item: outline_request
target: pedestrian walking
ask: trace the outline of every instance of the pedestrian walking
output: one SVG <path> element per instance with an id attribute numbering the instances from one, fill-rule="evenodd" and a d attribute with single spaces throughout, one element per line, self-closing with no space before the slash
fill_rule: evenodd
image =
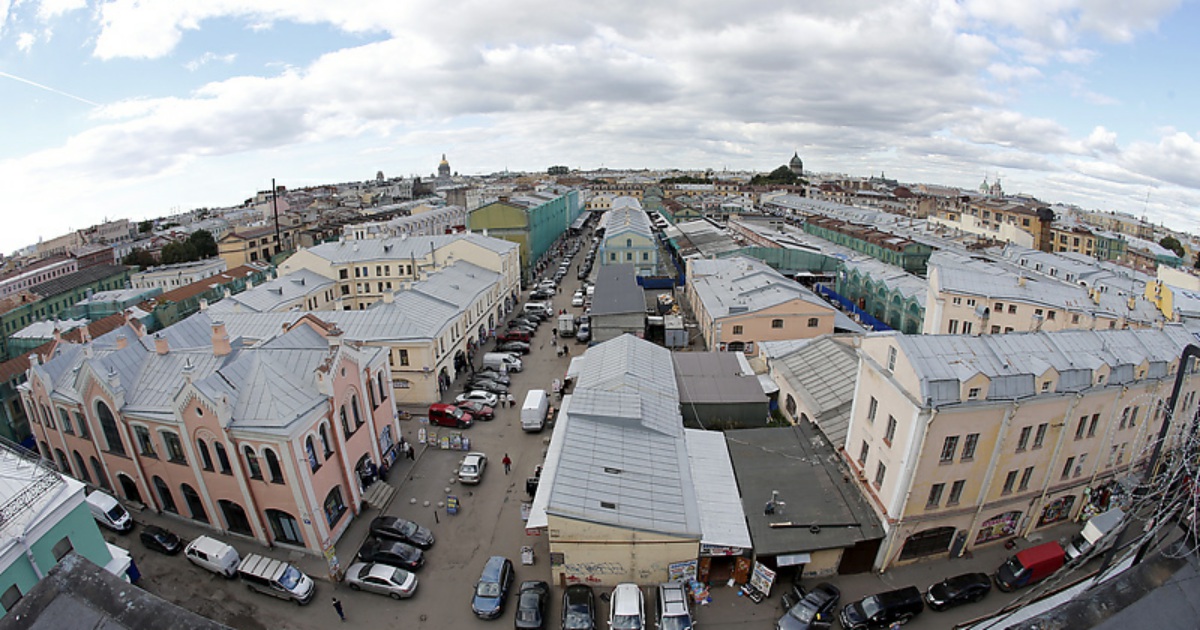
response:
<path id="1" fill-rule="evenodd" d="M 415 452 L 414 448 L 411 443 L 406 442 L 404 445 L 405 454 L 408 460 L 415 460 Z"/>
<path id="2" fill-rule="evenodd" d="M 552 335 L 556 340 L 558 333 L 558 332 L 557 328 L 553 328 L 555 329 L 552 329 Z"/>
<path id="3" fill-rule="evenodd" d="M 505 474 L 508 475 L 510 471 L 512 462 L 507 452 L 502 460 L 503 467 L 504 465 Z"/>
<path id="4" fill-rule="evenodd" d="M 332 599 L 332 604 L 340 619 L 343 623 L 346 619 L 343 609 L 342 603 L 334 596 Z"/>
<path id="5" fill-rule="evenodd" d="M 510 407 L 515 406 L 515 399 L 511 393 L 506 395 L 507 401 Z"/>

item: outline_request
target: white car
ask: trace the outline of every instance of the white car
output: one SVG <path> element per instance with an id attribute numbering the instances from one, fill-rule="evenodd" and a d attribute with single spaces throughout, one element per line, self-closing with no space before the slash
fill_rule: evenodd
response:
<path id="1" fill-rule="evenodd" d="M 495 408 L 498 402 L 498 398 L 495 394 L 481 390 L 474 390 L 458 395 L 455 399 L 456 403 L 468 402 L 469 401 L 479 402 L 487 406 Z"/>
<path id="2" fill-rule="evenodd" d="M 609 626 L 611 630 L 643 630 L 645 626 L 645 618 L 644 597 L 639 587 L 632 583 L 621 583 L 614 588 L 611 597 Z"/>
<path id="3" fill-rule="evenodd" d="M 469 484 L 476 484 L 480 483 L 487 462 L 487 458 L 485 454 L 480 452 L 469 452 L 463 459 L 459 466 L 458 475 L 460 483 Z"/>
<path id="4" fill-rule="evenodd" d="M 581 291 L 577 291 L 573 296 L 571 305 L 574 307 L 582 307 L 584 304 L 584 295 Z"/>
<path id="5" fill-rule="evenodd" d="M 353 563 L 347 570 L 345 579 L 352 590 L 363 590 L 387 595 L 395 599 L 401 599 L 410 597 L 414 594 L 417 587 L 418 581 L 415 575 L 407 570 L 380 563 L 360 563 Z"/>

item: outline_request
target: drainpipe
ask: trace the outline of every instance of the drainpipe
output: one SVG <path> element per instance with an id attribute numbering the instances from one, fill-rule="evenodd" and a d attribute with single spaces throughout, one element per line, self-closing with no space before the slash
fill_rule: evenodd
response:
<path id="1" fill-rule="evenodd" d="M 1027 524 L 1022 530 L 1020 536 L 1025 537 L 1030 532 L 1035 521 L 1032 516 L 1038 512 L 1044 504 L 1052 480 L 1052 476 L 1057 467 L 1058 459 L 1061 452 L 1065 437 L 1068 432 L 1070 420 L 1079 401 L 1082 397 L 1082 393 L 1077 393 L 1075 397 L 1071 402 L 1059 426 L 1060 434 L 1053 452 L 1040 496 L 1032 505 L 1027 516 Z"/>
<path id="2" fill-rule="evenodd" d="M 928 431 L 925 431 L 923 436 L 918 442 L 918 448 L 913 466 L 907 467 L 909 472 L 905 497 L 902 510 L 908 506 L 916 474 L 916 468 L 920 466 L 924 449 L 927 439 Z M 899 524 L 890 534 L 887 548 L 883 557 L 884 561 L 881 565 L 879 571 L 882 575 L 890 564 L 891 554 L 900 529 Z M 926 429 L 931 426 L 939 413 L 939 409 L 934 408 L 925 424 Z"/>
<path id="3" fill-rule="evenodd" d="M 972 518 L 971 524 L 967 532 L 967 539 L 960 550 L 960 557 L 971 541 L 970 535 L 977 529 L 983 509 L 987 503 L 987 499 L 995 474 L 997 463 L 1011 425 L 1011 420 L 1015 415 L 1020 405 L 1015 399 L 1005 414 L 989 463 L 989 467 L 985 475 L 981 488 L 978 503 L 975 514 Z"/>

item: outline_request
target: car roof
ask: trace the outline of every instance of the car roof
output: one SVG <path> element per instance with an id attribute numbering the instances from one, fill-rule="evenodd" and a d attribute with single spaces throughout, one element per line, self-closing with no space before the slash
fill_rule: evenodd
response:
<path id="1" fill-rule="evenodd" d="M 486 563 L 482 571 L 481 580 L 498 580 L 500 576 L 500 572 L 503 566 L 510 561 L 502 556 L 491 556 Z"/>
<path id="2" fill-rule="evenodd" d="M 627 615 L 639 614 L 640 610 L 637 603 L 641 596 L 640 588 L 636 585 L 631 583 L 620 583 L 615 588 L 611 600 L 614 614 Z"/>

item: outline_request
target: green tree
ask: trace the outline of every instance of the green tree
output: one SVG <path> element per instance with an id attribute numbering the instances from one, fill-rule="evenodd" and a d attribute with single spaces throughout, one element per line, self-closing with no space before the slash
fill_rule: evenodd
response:
<path id="1" fill-rule="evenodd" d="M 154 266 L 156 262 L 152 255 L 148 252 L 139 248 L 135 248 L 122 259 L 122 264 L 129 266 L 136 266 L 140 268 L 146 268 Z"/>
<path id="2" fill-rule="evenodd" d="M 567 175 L 569 172 L 569 168 L 566 166 L 560 165 L 550 166 L 547 171 L 548 175 Z"/>
<path id="3" fill-rule="evenodd" d="M 1170 235 L 1164 237 L 1159 243 L 1161 246 L 1174 252 L 1181 258 L 1183 258 L 1185 254 L 1185 250 L 1179 240 L 1172 236 Z"/>
<path id="4" fill-rule="evenodd" d="M 774 170 L 766 176 L 760 175 L 755 175 L 750 182 L 751 185 L 759 185 L 778 184 L 791 185 L 797 183 L 798 177 L 788 166 L 784 165 Z"/>
<path id="5" fill-rule="evenodd" d="M 138 233 L 146 233 L 150 232 L 153 228 L 154 223 L 153 220 L 145 220 L 138 223 Z"/>
<path id="6" fill-rule="evenodd" d="M 189 236 L 188 242 L 194 249 L 198 259 L 214 257 L 218 255 L 218 247 L 211 232 L 204 230 L 198 230 Z"/>

